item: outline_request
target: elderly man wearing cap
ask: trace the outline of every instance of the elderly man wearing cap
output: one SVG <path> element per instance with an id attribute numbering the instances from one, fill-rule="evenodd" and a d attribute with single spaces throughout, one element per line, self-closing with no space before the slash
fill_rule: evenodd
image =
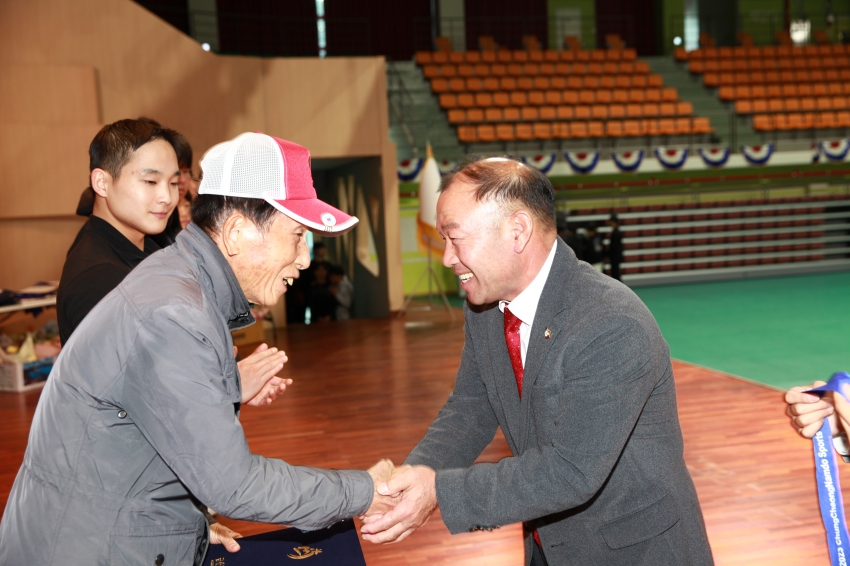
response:
<path id="1" fill-rule="evenodd" d="M 308 531 L 368 512 L 388 511 L 394 500 L 375 494 L 374 486 L 388 478 L 393 466 L 384 460 L 369 470 L 329 470 L 297 466 L 251 454 L 238 418 L 241 388 L 230 331 L 252 324 L 250 304 L 273 305 L 310 262 L 305 237 L 309 228 L 330 236 L 350 230 L 358 221 L 316 198 L 306 148 L 262 134 L 248 133 L 210 149 L 201 164 L 205 174 L 193 207 L 193 222 L 177 238 L 176 244 L 147 258 L 90 312 L 63 349 L 38 402 L 23 463 L 11 491 L 0 527 L 0 564 L 202 564 L 209 538 L 209 527 L 196 501 L 232 518 L 292 525 Z"/>

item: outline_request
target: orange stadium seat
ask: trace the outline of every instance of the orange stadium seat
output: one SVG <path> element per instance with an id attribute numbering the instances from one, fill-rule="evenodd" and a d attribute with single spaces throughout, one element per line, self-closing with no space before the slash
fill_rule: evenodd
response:
<path id="1" fill-rule="evenodd" d="M 595 92 L 591 90 L 582 90 L 578 92 L 579 98 L 579 103 L 584 104 L 593 104 L 595 101 Z"/>
<path id="2" fill-rule="evenodd" d="M 638 120 L 625 120 L 623 123 L 623 132 L 625 136 L 630 136 L 635 137 L 640 136 L 644 134 L 644 130 L 640 121 Z"/>
<path id="3" fill-rule="evenodd" d="M 629 89 L 629 102 L 636 103 L 643 103 L 646 99 L 646 95 L 645 90 L 641 89 Z"/>
<path id="4" fill-rule="evenodd" d="M 558 120 L 574 120 L 574 106 L 569 106 L 563 105 L 556 108 L 556 115 Z"/>
<path id="5" fill-rule="evenodd" d="M 663 118 L 658 121 L 659 127 L 659 135 L 674 135 L 677 133 L 676 124 L 674 119 Z"/>
<path id="6" fill-rule="evenodd" d="M 640 122 L 640 135 L 656 136 L 660 135 L 658 120 L 652 119 L 646 119 Z"/>
<path id="7" fill-rule="evenodd" d="M 553 121 L 557 119 L 557 114 L 555 106 L 541 106 L 539 109 L 540 120 L 545 121 Z"/>
<path id="8" fill-rule="evenodd" d="M 836 113 L 836 123 L 837 127 L 843 128 L 850 127 L 850 111 L 841 111 Z"/>
<path id="9" fill-rule="evenodd" d="M 441 108 L 448 109 L 454 108 L 458 106 L 457 101 L 457 95 L 453 94 L 447 93 L 439 95 L 439 103 Z"/>
<path id="10" fill-rule="evenodd" d="M 521 120 L 526 121 L 535 121 L 539 120 L 539 111 L 537 107 L 533 106 L 525 106 L 520 109 L 521 116 Z"/>
<path id="11" fill-rule="evenodd" d="M 738 114 L 748 114 L 752 113 L 752 101 L 748 100 L 737 100 L 735 103 L 735 112 Z"/>
<path id="12" fill-rule="evenodd" d="M 615 138 L 624 136 L 623 123 L 618 120 L 609 120 L 605 125 L 605 132 L 607 137 L 613 137 Z"/>
<path id="13" fill-rule="evenodd" d="M 466 143 L 472 143 L 478 141 L 477 130 L 475 126 L 458 126 L 458 137 L 459 141 Z"/>
<path id="14" fill-rule="evenodd" d="M 574 138 L 585 138 L 589 137 L 588 130 L 586 122 L 571 122 L 569 125 L 569 137 Z"/>
<path id="15" fill-rule="evenodd" d="M 438 93 L 443 93 L 449 91 L 449 84 L 447 80 L 442 78 L 437 78 L 431 79 L 431 87 L 433 92 Z"/>
<path id="16" fill-rule="evenodd" d="M 649 88 L 644 91 L 645 95 L 645 101 L 650 102 L 658 103 L 662 101 L 662 90 L 657 88 Z"/>
<path id="17" fill-rule="evenodd" d="M 515 77 L 503 76 L 499 78 L 499 86 L 501 90 L 512 91 L 517 89 L 517 82 Z"/>
<path id="18" fill-rule="evenodd" d="M 453 92 L 464 92 L 466 89 L 465 80 L 461 78 L 456 78 L 449 79 L 449 90 Z"/>
<path id="19" fill-rule="evenodd" d="M 517 138 L 515 138 L 515 132 L 513 124 L 500 124 L 496 126 L 496 138 L 501 141 L 512 141 Z"/>
<path id="20" fill-rule="evenodd" d="M 427 65 L 423 67 L 423 77 L 430 79 L 440 76 L 440 68 L 435 65 Z"/>
<path id="21" fill-rule="evenodd" d="M 574 106 L 574 116 L 576 120 L 589 120 L 591 117 L 591 111 L 589 106 L 582 105 Z"/>
<path id="22" fill-rule="evenodd" d="M 521 113 L 519 108 L 510 106 L 503 109 L 503 119 L 508 122 L 515 122 L 521 120 Z"/>
<path id="23" fill-rule="evenodd" d="M 545 96 L 544 92 L 540 91 L 530 91 L 528 94 L 528 104 L 538 106 L 545 104 Z"/>
<path id="24" fill-rule="evenodd" d="M 604 123 L 600 121 L 592 121 L 588 123 L 588 133 L 589 137 L 598 138 L 605 137 L 605 130 Z"/>
<path id="25" fill-rule="evenodd" d="M 691 118 L 676 118 L 676 133 L 680 135 L 685 134 L 690 134 L 692 130 L 691 122 Z"/>
<path id="26" fill-rule="evenodd" d="M 484 90 L 484 83 L 482 79 L 478 77 L 467 77 L 466 80 L 466 90 L 472 92 L 476 92 Z"/>
<path id="27" fill-rule="evenodd" d="M 662 90 L 662 100 L 666 102 L 677 102 L 679 98 L 677 90 L 669 87 Z"/>
<path id="28" fill-rule="evenodd" d="M 585 76 L 583 79 L 583 84 L 584 88 L 588 88 L 593 89 L 599 88 L 600 84 L 599 82 L 599 78 L 595 76 Z"/>
<path id="29" fill-rule="evenodd" d="M 525 76 L 521 76 L 516 78 L 516 82 L 517 86 L 520 90 L 531 90 L 534 86 L 534 80 L 530 77 Z"/>
<path id="30" fill-rule="evenodd" d="M 528 97 L 526 92 L 520 91 L 514 91 L 510 93 L 510 97 L 511 105 L 518 106 L 524 106 L 528 104 Z"/>
<path id="31" fill-rule="evenodd" d="M 491 125 L 479 125 L 477 129 L 477 133 L 478 141 L 487 142 L 492 142 L 497 140 L 496 131 L 495 126 Z"/>
<path id="32" fill-rule="evenodd" d="M 563 101 L 562 92 L 555 90 L 549 90 L 545 92 L 545 104 L 559 105 Z"/>
<path id="33" fill-rule="evenodd" d="M 643 117 L 643 105 L 631 103 L 626 105 L 626 115 L 631 118 L 638 118 Z"/>
<path id="34" fill-rule="evenodd" d="M 676 105 L 676 114 L 680 116 L 689 116 L 693 114 L 693 106 L 691 102 L 678 102 Z"/>
<path id="35" fill-rule="evenodd" d="M 647 88 L 648 84 L 647 77 L 644 75 L 633 75 L 631 78 L 631 88 Z"/>
<path id="36" fill-rule="evenodd" d="M 462 109 L 452 109 L 448 111 L 448 120 L 450 124 L 462 123 L 466 122 L 466 111 Z"/>
<path id="37" fill-rule="evenodd" d="M 816 113 L 814 128 L 819 129 L 831 129 L 837 127 L 837 122 L 835 113 L 831 112 Z"/>
<path id="38" fill-rule="evenodd" d="M 415 53 L 415 62 L 419 65 L 424 65 L 432 63 L 432 52 L 428 51 L 419 51 Z"/>
<path id="39" fill-rule="evenodd" d="M 563 139 L 570 139 L 570 132 L 569 123 L 563 122 L 557 122 L 552 125 L 552 134 L 554 138 Z"/>
<path id="40" fill-rule="evenodd" d="M 454 77 L 458 75 L 456 66 L 452 64 L 445 64 L 440 66 L 440 75 L 449 78 Z"/>
<path id="41" fill-rule="evenodd" d="M 660 114 L 660 105 L 655 103 L 647 103 L 642 106 L 642 115 L 646 117 L 658 117 Z"/>
<path id="42" fill-rule="evenodd" d="M 519 123 L 515 125 L 515 135 L 516 139 L 526 141 L 534 139 L 534 133 L 533 126 L 530 124 Z"/>
<path id="43" fill-rule="evenodd" d="M 660 115 L 663 116 L 668 116 L 668 117 L 676 115 L 677 111 L 676 105 L 672 103 L 667 102 L 660 105 Z"/>
<path id="44" fill-rule="evenodd" d="M 599 120 L 607 120 L 609 116 L 608 113 L 608 105 L 596 104 L 591 107 L 591 114 L 592 118 Z"/>
<path id="45" fill-rule="evenodd" d="M 578 95 L 577 91 L 567 90 L 562 91 L 562 100 L 564 104 L 571 104 L 573 105 L 578 104 Z"/>
<path id="46" fill-rule="evenodd" d="M 694 117 L 692 126 L 693 130 L 693 133 L 700 134 L 709 134 L 714 132 L 714 129 L 711 127 L 709 118 L 705 117 Z"/>
<path id="47" fill-rule="evenodd" d="M 457 98 L 458 106 L 465 108 L 470 108 L 475 106 L 475 98 L 473 94 L 464 92 L 459 94 Z"/>
<path id="48" fill-rule="evenodd" d="M 479 92 L 475 94 L 475 105 L 479 107 L 486 108 L 493 106 L 493 97 L 491 93 L 487 92 Z"/>
<path id="49" fill-rule="evenodd" d="M 626 114 L 626 107 L 621 104 L 610 104 L 609 107 L 609 118 L 614 119 L 620 119 L 625 118 Z"/>
<path id="50" fill-rule="evenodd" d="M 503 121 L 503 112 L 501 108 L 494 107 L 492 108 L 485 108 L 485 120 L 488 122 L 499 122 Z"/>
<path id="51" fill-rule="evenodd" d="M 550 139 L 553 137 L 552 128 L 550 123 L 542 122 L 538 122 L 533 125 L 533 132 L 534 138 L 539 139 Z"/>
<path id="52" fill-rule="evenodd" d="M 484 110 L 480 108 L 471 108 L 466 111 L 466 121 L 469 123 L 475 123 L 484 122 Z"/>
<path id="53" fill-rule="evenodd" d="M 504 92 L 495 92 L 493 95 L 493 103 L 495 106 L 504 107 L 510 105 L 510 98 L 508 93 Z"/>

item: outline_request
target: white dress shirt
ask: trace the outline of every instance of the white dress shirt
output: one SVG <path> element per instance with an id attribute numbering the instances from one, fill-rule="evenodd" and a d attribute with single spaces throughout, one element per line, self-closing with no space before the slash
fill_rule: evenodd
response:
<path id="1" fill-rule="evenodd" d="M 531 330 L 539 301 L 544 287 L 549 275 L 557 247 L 557 240 L 553 244 L 548 256 L 540 270 L 528 287 L 521 292 L 513 301 L 499 300 L 499 308 L 503 313 L 505 307 L 509 306 L 510 310 L 521 322 L 519 331 L 521 347 L 521 354 L 523 369 L 525 366 L 526 356 Z"/>

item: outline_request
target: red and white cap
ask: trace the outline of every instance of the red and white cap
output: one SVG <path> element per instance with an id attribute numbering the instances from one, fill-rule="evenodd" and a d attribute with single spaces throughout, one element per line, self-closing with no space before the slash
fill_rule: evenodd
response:
<path id="1" fill-rule="evenodd" d="M 211 194 L 234 197 L 263 199 L 287 216 L 313 230 L 320 231 L 328 235 L 337 235 L 347 232 L 357 224 L 357 219 L 318 199 L 312 178 L 309 151 L 300 145 L 261 133 L 244 133 L 229 141 L 218 144 L 207 151 L 200 163 L 203 173 L 198 194 Z"/>

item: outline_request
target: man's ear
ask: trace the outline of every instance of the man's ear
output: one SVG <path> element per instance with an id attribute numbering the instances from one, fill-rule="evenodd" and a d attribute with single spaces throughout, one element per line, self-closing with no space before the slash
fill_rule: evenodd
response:
<path id="1" fill-rule="evenodd" d="M 514 251 L 519 254 L 523 251 L 530 241 L 535 227 L 533 218 L 526 210 L 519 210 L 511 215 L 511 228 L 514 239 Z"/>
<path id="2" fill-rule="evenodd" d="M 114 179 L 111 174 L 103 169 L 96 168 L 90 172 L 90 179 L 91 187 L 98 196 L 106 198 L 108 190 L 111 186 Z"/>
<path id="3" fill-rule="evenodd" d="M 221 242 L 227 257 L 232 257 L 241 253 L 245 242 L 246 230 L 253 225 L 239 212 L 233 212 L 224 221 L 220 233 Z"/>

